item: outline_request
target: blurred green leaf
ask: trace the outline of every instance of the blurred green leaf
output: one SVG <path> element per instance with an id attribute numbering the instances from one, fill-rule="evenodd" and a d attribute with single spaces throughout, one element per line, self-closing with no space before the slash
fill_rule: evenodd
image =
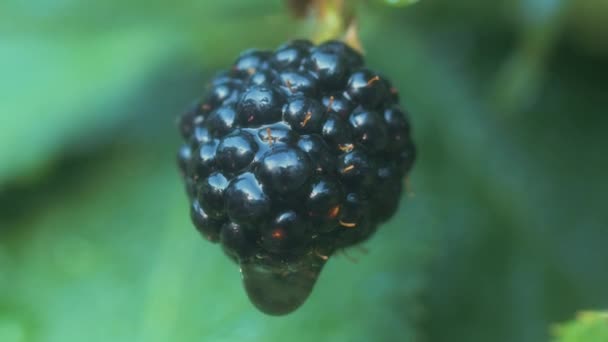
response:
<path id="1" fill-rule="evenodd" d="M 127 30 L 93 36 L 86 40 L 63 37 L 58 41 L 30 37 L 26 38 L 13 36 L 0 42 L 0 71 L 6 78 L 0 87 L 0 91 L 11 101 L 3 101 L 1 105 L 3 133 L 0 137 L 0 183 L 26 170 L 38 167 L 66 148 L 66 144 L 79 138 L 86 143 L 92 143 L 95 133 L 111 127 L 124 111 L 118 110 L 116 104 L 124 102 L 139 89 L 149 73 L 160 66 L 172 53 L 171 45 L 158 44 L 158 40 L 166 40 L 166 36 L 149 34 L 139 31 Z"/>
<path id="2" fill-rule="evenodd" d="M 575 320 L 555 327 L 553 331 L 556 336 L 555 342 L 603 342 L 608 341 L 608 313 L 596 312 L 581 312 Z"/>
<path id="3" fill-rule="evenodd" d="M 222 64 L 225 68 L 238 52 L 246 48 L 282 38 L 267 27 L 286 26 L 283 35 L 293 32 L 285 22 L 287 17 L 278 15 L 280 9 L 275 2 L 209 2 L 187 1 L 179 5 L 163 2 L 115 1 L 87 4 L 77 1 L 52 2 L 31 4 L 15 1 L 4 3 L 3 15 L 11 19 L 0 23 L 0 72 L 3 76 L 0 85 L 0 91 L 8 101 L 2 101 L 0 105 L 2 132 L 0 136 L 0 185 L 24 173 L 29 174 L 54 159 L 57 155 L 78 145 L 94 144 L 109 137 L 103 134 L 130 117 L 141 115 L 138 108 L 127 108 L 133 98 L 140 94 L 160 69 L 178 61 L 202 66 Z M 256 26 L 255 34 L 247 29 Z"/>

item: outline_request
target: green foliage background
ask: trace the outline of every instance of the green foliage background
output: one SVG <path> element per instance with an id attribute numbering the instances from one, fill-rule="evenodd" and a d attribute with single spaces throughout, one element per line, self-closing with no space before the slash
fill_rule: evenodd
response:
<path id="1" fill-rule="evenodd" d="M 580 312 L 575 320 L 552 327 L 556 336 L 555 342 L 595 342 L 608 341 L 608 313 L 604 312 Z"/>
<path id="2" fill-rule="evenodd" d="M 239 51 L 250 47 L 273 48 L 304 29 L 291 19 L 281 1 L 124 1 L 84 2 L 73 0 L 28 2 L 9 0 L 0 3 L 0 224 L 0 341 L 311 341 L 546 341 L 553 323 L 571 319 L 581 309 L 605 309 L 608 305 L 608 253 L 606 160 L 608 91 L 608 4 L 604 1 L 537 1 L 427 0 L 406 8 L 385 7 L 378 0 L 361 11 L 362 40 L 371 66 L 389 75 L 401 91 L 403 104 L 410 109 L 420 156 L 411 178 L 413 195 L 405 197 L 398 214 L 365 246 L 370 252 L 349 251 L 359 262 L 341 256 L 331 259 L 309 301 L 298 312 L 283 318 L 264 317 L 249 304 L 240 284 L 238 271 L 216 247 L 201 240 L 189 223 L 187 204 L 173 161 L 178 142 L 174 117 L 204 90 L 206 80 L 217 68 L 226 68 Z"/>

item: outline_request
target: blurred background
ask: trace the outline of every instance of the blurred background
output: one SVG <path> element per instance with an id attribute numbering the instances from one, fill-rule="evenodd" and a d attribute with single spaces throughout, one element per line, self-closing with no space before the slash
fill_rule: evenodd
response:
<path id="1" fill-rule="evenodd" d="M 552 324 L 572 319 L 579 310 L 605 310 L 608 306 L 608 209 L 608 157 L 608 0 L 536 0 L 424 0 L 410 7 L 392 7 L 377 0 L 359 10 L 361 37 L 369 65 L 387 75 L 400 90 L 403 104 L 411 113 L 419 157 L 398 214 L 365 246 L 370 252 L 349 251 L 350 257 L 332 257 L 307 303 L 295 313 L 281 318 L 263 316 L 247 301 L 237 269 L 216 246 L 203 241 L 189 223 L 187 200 L 174 162 L 179 140 L 174 119 L 205 90 L 206 81 L 219 69 L 227 68 L 240 51 L 252 47 L 271 49 L 305 31 L 291 16 L 283 1 L 147 1 L 3 0 L 0 6 L 0 342 L 51 341 L 431 341 L 549 341 Z"/>

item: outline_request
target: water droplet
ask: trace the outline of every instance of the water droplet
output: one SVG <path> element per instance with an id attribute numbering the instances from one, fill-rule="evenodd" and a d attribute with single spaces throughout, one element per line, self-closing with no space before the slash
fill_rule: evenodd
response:
<path id="1" fill-rule="evenodd" d="M 260 259 L 241 262 L 241 272 L 245 288 L 249 298 L 256 307 L 263 312 L 270 315 L 284 315 L 294 311 L 304 303 L 312 291 L 326 260 L 318 259 L 313 255 L 308 255 L 295 262 L 275 263 L 262 262 Z"/>

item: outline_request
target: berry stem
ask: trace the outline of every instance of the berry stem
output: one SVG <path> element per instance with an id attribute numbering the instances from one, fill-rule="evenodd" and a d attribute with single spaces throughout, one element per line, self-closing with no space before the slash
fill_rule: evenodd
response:
<path id="1" fill-rule="evenodd" d="M 357 1 L 351 0 L 309 0 L 309 21 L 312 28 L 311 36 L 313 41 L 319 43 L 328 40 L 336 39 L 341 40 L 360 52 L 364 52 L 358 34 L 358 27 L 355 14 L 355 9 Z"/>

